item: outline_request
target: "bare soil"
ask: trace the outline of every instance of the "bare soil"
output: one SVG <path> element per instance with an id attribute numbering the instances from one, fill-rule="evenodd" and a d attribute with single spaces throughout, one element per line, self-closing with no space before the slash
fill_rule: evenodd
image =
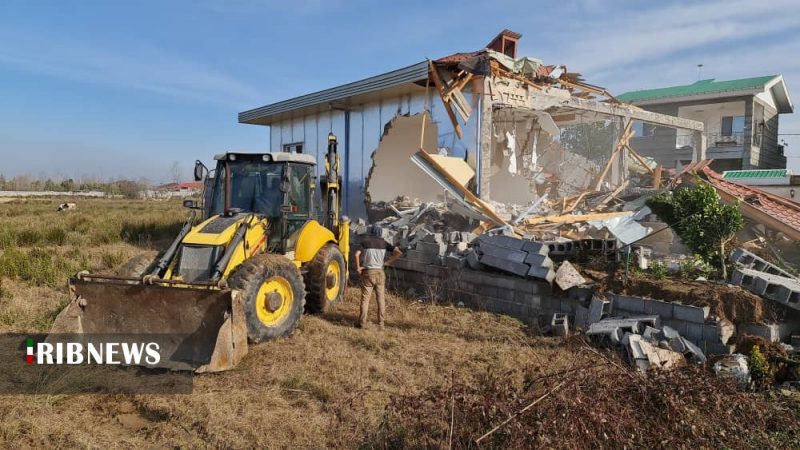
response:
<path id="1" fill-rule="evenodd" d="M 620 294 L 631 295 L 697 306 L 709 306 L 711 314 L 734 323 L 773 323 L 781 319 L 787 312 L 782 308 L 740 287 L 712 282 L 687 280 L 672 278 L 654 279 L 639 274 L 626 276 L 622 271 L 609 273 L 590 270 L 583 270 L 584 275 L 599 284 L 600 289 Z"/>

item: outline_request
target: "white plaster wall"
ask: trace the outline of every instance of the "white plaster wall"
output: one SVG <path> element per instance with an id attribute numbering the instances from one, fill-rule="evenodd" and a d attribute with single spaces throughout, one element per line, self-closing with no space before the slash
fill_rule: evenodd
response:
<path id="1" fill-rule="evenodd" d="M 745 112 L 745 105 L 744 101 L 737 101 L 733 102 L 715 103 L 701 105 L 689 106 L 682 106 L 678 108 L 678 116 L 684 118 L 695 120 L 703 122 L 707 133 L 720 133 L 722 128 L 721 125 L 722 117 L 727 116 L 744 116 Z M 686 132 L 681 133 L 679 129 L 679 135 L 686 134 Z"/>

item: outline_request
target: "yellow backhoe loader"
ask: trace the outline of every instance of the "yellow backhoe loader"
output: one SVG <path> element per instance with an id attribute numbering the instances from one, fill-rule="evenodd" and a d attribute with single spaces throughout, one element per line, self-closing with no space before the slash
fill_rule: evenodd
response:
<path id="1" fill-rule="evenodd" d="M 349 252 L 349 223 L 346 217 L 340 217 L 340 176 L 336 137 L 330 133 L 325 161 L 325 175 L 320 177 L 322 211 L 315 207 L 315 156 L 284 152 L 254 154 L 228 153 L 216 156 L 216 170 L 210 171 L 198 160 L 195 166 L 195 180 L 205 180 L 202 204 L 188 199 L 183 204 L 193 212 L 171 245 L 156 261 L 137 257 L 125 264 L 120 275 L 102 275 L 83 272 L 70 280 L 71 303 L 57 316 L 51 333 L 78 333 L 84 335 L 111 335 L 142 336 L 159 343 L 162 358 L 157 367 L 204 372 L 227 370 L 236 365 L 246 353 L 248 344 L 289 335 L 297 326 L 303 312 L 322 312 L 343 298 L 347 277 L 347 256 Z M 319 211 L 324 216 L 320 222 L 314 218 Z"/>

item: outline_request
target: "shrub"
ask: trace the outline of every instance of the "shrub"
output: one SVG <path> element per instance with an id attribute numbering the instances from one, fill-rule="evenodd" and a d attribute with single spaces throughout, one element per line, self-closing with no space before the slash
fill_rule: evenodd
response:
<path id="1" fill-rule="evenodd" d="M 706 262 L 720 269 L 723 278 L 727 278 L 726 262 L 726 244 L 732 240 L 736 232 L 743 228 L 743 220 L 738 207 L 723 204 L 716 190 L 712 186 L 699 182 L 696 187 L 679 189 L 673 194 L 669 192 L 657 195 L 647 200 L 647 204 L 657 215 L 674 229 L 686 245 Z"/>

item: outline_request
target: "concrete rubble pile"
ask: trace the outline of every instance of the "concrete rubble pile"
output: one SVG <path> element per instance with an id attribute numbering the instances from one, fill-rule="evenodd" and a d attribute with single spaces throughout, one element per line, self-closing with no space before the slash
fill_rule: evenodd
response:
<path id="1" fill-rule="evenodd" d="M 638 370 L 646 371 L 650 369 L 667 369 L 681 366 L 687 362 L 700 363 L 705 362 L 705 356 L 702 350 L 692 342 L 682 336 L 678 331 L 667 325 L 663 325 L 659 316 L 655 315 L 624 317 L 605 316 L 603 310 L 609 303 L 603 299 L 593 298 L 586 335 L 599 344 L 619 346 L 624 348 L 630 364 Z"/>

